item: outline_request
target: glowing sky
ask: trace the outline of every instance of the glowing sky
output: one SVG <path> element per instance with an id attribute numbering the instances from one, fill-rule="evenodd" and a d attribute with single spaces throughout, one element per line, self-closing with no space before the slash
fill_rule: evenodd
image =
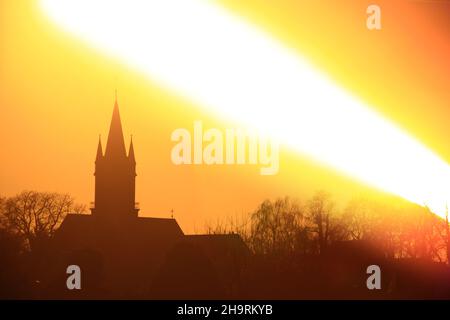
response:
<path id="1" fill-rule="evenodd" d="M 394 193 L 419 204 L 427 204 L 433 210 L 443 216 L 450 189 L 450 167 L 430 151 L 376 113 L 370 111 L 370 107 L 344 91 L 300 57 L 241 19 L 237 18 L 213 2 L 201 0 L 179 1 L 97 1 L 93 2 L 49 0 L 43 0 L 43 7 L 52 19 L 64 28 L 94 45 L 124 60 L 157 81 L 202 105 L 214 109 L 218 115 L 229 117 L 273 136 L 296 150 L 310 155 L 316 159 L 379 188 Z M 98 23 L 99 15 L 102 23 Z"/>
<path id="2" fill-rule="evenodd" d="M 88 105 L 99 104 L 95 121 L 85 118 L 86 112 L 77 114 L 77 121 L 51 126 L 55 132 L 64 132 L 71 123 L 88 122 L 88 132 L 79 132 L 76 140 L 85 154 L 94 153 L 80 143 L 96 139 L 86 136 L 94 130 L 103 132 L 110 114 L 107 87 L 113 82 L 82 84 L 91 80 L 88 75 L 104 72 L 110 68 L 123 79 L 120 84 L 133 98 L 124 97 L 125 104 L 142 104 L 135 119 L 153 116 L 144 108 L 150 93 L 163 89 L 174 94 L 175 98 L 150 98 L 152 104 L 158 103 L 158 113 L 174 115 L 167 124 L 156 124 L 152 130 L 165 132 L 181 126 L 190 127 L 187 119 L 179 120 L 188 112 L 188 119 L 207 118 L 212 126 L 236 121 L 254 126 L 276 136 L 293 150 L 307 155 L 363 182 L 394 193 L 421 204 L 427 203 L 441 214 L 448 196 L 449 166 L 436 156 L 449 160 L 447 118 L 448 86 L 444 80 L 448 65 L 444 55 L 448 50 L 448 36 L 440 33 L 442 26 L 431 25 L 418 8 L 402 4 L 383 7 L 383 30 L 378 35 L 365 30 L 365 2 L 347 1 L 348 7 L 330 2 L 314 5 L 309 1 L 298 2 L 282 1 L 275 8 L 261 1 L 236 2 L 224 1 L 219 5 L 206 5 L 201 1 L 183 1 L 178 11 L 167 2 L 145 8 L 134 7 L 119 1 L 107 6 L 68 1 L 74 7 L 63 7 L 64 1 L 47 1 L 47 13 L 58 24 L 51 26 L 72 31 L 70 35 L 61 30 L 59 46 L 44 48 L 38 38 L 21 39 L 27 50 L 18 56 L 37 58 L 42 54 L 47 64 L 46 72 L 35 72 L 35 80 L 53 83 L 50 73 L 64 80 L 55 63 L 65 67 L 67 74 L 76 74 L 75 79 L 68 82 L 63 90 L 74 94 L 45 89 L 29 96 L 38 97 L 54 107 L 37 109 L 46 112 L 35 114 L 40 119 L 59 103 L 86 103 L 82 93 L 91 99 Z M 315 168 L 290 154 L 281 162 L 281 175 L 263 181 L 271 187 L 257 186 L 262 178 L 241 169 L 229 176 L 234 168 L 210 169 L 189 168 L 203 173 L 194 175 L 162 165 L 166 184 L 159 192 L 157 187 L 145 188 L 153 193 L 166 193 L 163 199 L 181 209 L 207 211 L 222 204 L 217 199 L 222 190 L 209 199 L 211 192 L 200 191 L 201 196 L 183 200 L 181 183 L 209 184 L 217 174 L 227 181 L 222 189 L 231 189 L 239 185 L 235 181 L 244 177 L 252 191 L 226 210 L 247 210 L 260 198 L 323 185 L 338 189 L 345 184 L 347 193 L 355 190 L 358 182 L 347 182 L 337 173 Z M 72 62 L 95 60 L 97 70 L 76 70 Z M 18 177 L 8 172 L 8 180 L 18 185 L 1 187 L 9 192 L 21 188 Z M 22 44 L 19 39 L 9 39 L 3 28 L 2 46 Z M 20 61 L 19 57 L 13 59 L 9 49 L 2 53 L 2 66 L 11 61 Z M 144 74 L 141 78 L 125 71 L 128 64 Z M 140 82 L 150 78 L 152 90 L 132 82 Z M 18 81 L 13 86 L 17 91 L 30 90 Z M 67 59 L 68 51 L 78 51 L 78 57 Z M 8 98 L 1 101 L 16 104 L 21 99 Z M 125 123 L 126 127 L 139 130 L 135 120 L 134 125 Z M 61 166 L 67 167 L 67 150 Z M 175 104 L 184 105 L 184 110 L 176 110 Z M 13 77 L 5 78 L 1 82 L 10 83 Z M 35 186 L 44 179 L 37 176 Z M 72 90 L 86 85 L 87 90 Z M 165 205 L 149 206 L 160 210 Z M 33 44 L 42 49 L 33 52 Z M 226 120 L 217 122 L 217 114 Z M 125 66 L 115 61 L 118 56 Z M 95 91 L 99 96 L 91 101 Z M 165 147 L 158 147 L 169 155 Z"/>

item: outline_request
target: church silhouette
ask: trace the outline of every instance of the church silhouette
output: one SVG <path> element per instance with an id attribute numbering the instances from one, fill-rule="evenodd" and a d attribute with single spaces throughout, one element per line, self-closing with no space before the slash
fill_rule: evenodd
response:
<path id="1" fill-rule="evenodd" d="M 174 218 L 162 218 L 140 217 L 138 205 L 135 201 L 136 162 L 132 138 L 127 155 L 118 105 L 116 97 L 105 153 L 99 140 L 95 162 L 95 201 L 91 207 L 91 214 L 68 214 L 54 236 L 54 270 L 49 270 L 49 296 L 59 298 L 106 298 L 129 299 L 137 298 L 172 299 L 199 299 L 232 298 L 238 296 L 240 279 L 249 251 L 239 235 L 235 234 L 211 235 L 185 235 Z M 66 286 L 67 275 L 66 270 L 69 265 L 78 265 L 81 270 L 81 290 L 69 290 Z"/>

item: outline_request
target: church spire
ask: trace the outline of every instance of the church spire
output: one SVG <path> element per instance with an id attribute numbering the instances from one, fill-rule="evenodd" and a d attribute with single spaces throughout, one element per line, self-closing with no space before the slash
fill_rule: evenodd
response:
<path id="1" fill-rule="evenodd" d="M 124 140 L 122 127 L 120 117 L 119 109 L 117 99 L 117 93 L 116 91 L 115 101 L 111 123 L 105 152 L 105 157 L 126 157 L 126 152 Z"/>
<path id="2" fill-rule="evenodd" d="M 98 149 L 97 147 L 96 161 L 101 160 L 99 159 L 103 158 L 103 154 L 101 141 L 101 137 L 99 134 Z"/>
<path id="3" fill-rule="evenodd" d="M 118 105 L 116 96 L 112 118 L 105 151 L 103 154 L 101 139 L 99 141 L 95 166 L 95 205 L 90 211 L 101 219 L 108 219 L 111 221 L 116 222 L 123 218 L 132 217 L 137 217 L 139 209 L 135 205 L 135 191 L 136 163 L 134 157 L 134 148 L 132 140 L 129 151 L 127 155 L 120 117 Z"/>

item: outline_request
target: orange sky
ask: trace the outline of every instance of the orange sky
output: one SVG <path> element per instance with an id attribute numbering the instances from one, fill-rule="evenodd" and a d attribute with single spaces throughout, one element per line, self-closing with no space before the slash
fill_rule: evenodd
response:
<path id="1" fill-rule="evenodd" d="M 202 229 L 206 223 L 222 217 L 245 213 L 254 209 L 263 199 L 289 195 L 304 199 L 317 189 L 328 189 L 339 199 L 370 190 L 354 181 L 287 150 L 281 149 L 279 174 L 272 176 L 259 176 L 259 166 L 174 166 L 170 159 L 171 148 L 170 133 L 177 128 L 192 128 L 193 120 L 203 120 L 205 127 L 225 128 L 233 125 L 205 113 L 202 109 L 164 89 L 118 62 L 105 56 L 59 30 L 40 12 L 35 1 L 16 1 L 0 0 L 0 129 L 2 151 L 0 159 L 0 194 L 11 195 L 26 189 L 72 193 L 79 202 L 88 203 L 94 198 L 94 161 L 98 135 L 102 134 L 105 143 L 114 100 L 114 88 L 118 89 L 119 103 L 127 144 L 132 133 L 138 162 L 137 199 L 141 204 L 141 215 L 168 217 L 172 208 L 182 228 L 188 232 Z M 383 30 L 369 32 L 365 26 L 367 5 L 374 2 L 361 0 L 317 1 L 284 0 L 275 2 L 260 0 L 221 0 L 223 5 L 271 34 L 306 57 L 320 69 L 328 73 L 338 83 L 360 97 L 450 163 L 450 150 L 448 146 L 450 110 L 450 81 L 446 80 L 450 72 L 450 39 L 449 28 L 450 4 L 420 1 L 374 1 L 382 7 Z"/>

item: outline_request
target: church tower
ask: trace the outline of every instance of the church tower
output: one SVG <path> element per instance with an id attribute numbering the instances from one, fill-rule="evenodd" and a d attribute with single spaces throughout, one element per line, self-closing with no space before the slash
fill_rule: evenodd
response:
<path id="1" fill-rule="evenodd" d="M 98 145 L 95 163 L 95 202 L 91 211 L 94 216 L 101 219 L 107 219 L 113 221 L 117 221 L 137 216 L 139 210 L 136 206 L 135 199 L 135 189 L 136 163 L 134 153 L 133 141 L 131 139 L 128 155 L 126 151 L 118 105 L 116 96 L 108 138 L 104 154 L 100 138 Z"/>

